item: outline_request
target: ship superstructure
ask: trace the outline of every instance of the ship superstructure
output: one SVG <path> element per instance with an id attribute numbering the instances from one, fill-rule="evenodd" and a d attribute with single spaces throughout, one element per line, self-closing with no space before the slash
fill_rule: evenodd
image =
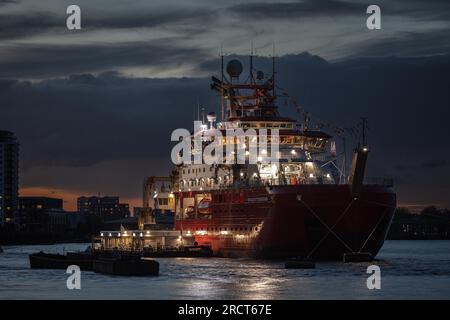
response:
<path id="1" fill-rule="evenodd" d="M 356 148 L 349 178 L 345 177 L 338 161 L 335 143 L 332 136 L 320 130 L 313 130 L 307 121 L 299 125 L 296 120 L 280 115 L 276 104 L 275 63 L 274 59 L 272 73 L 268 75 L 261 71 L 255 71 L 251 56 L 248 76 L 242 81 L 243 65 L 237 58 L 228 62 L 225 76 L 222 56 L 222 70 L 220 78 L 212 77 L 211 88 L 219 93 L 221 101 L 221 121 L 217 121 L 216 113 L 203 113 L 201 121 L 191 134 L 192 141 L 199 141 L 197 145 L 192 143 L 192 157 L 204 152 L 220 139 L 222 147 L 219 161 L 215 163 L 199 162 L 181 162 L 182 154 L 178 155 L 179 164 L 173 177 L 173 195 L 175 203 L 176 227 L 183 235 L 194 236 L 196 244 L 209 245 L 217 255 L 245 255 L 267 257 L 310 256 L 328 259 L 341 258 L 344 252 L 368 251 L 375 255 L 381 246 L 388 230 L 396 203 L 396 198 L 389 184 L 384 183 L 363 184 L 365 164 L 369 150 L 365 144 Z"/>

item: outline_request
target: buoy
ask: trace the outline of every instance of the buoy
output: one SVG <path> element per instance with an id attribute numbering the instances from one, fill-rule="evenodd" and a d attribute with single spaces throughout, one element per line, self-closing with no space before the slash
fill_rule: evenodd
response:
<path id="1" fill-rule="evenodd" d="M 351 262 L 369 262 L 373 260 L 373 257 L 371 253 L 369 252 L 352 252 L 350 253 L 344 253 L 343 257 L 343 261 L 344 263 Z"/>
<path id="2" fill-rule="evenodd" d="M 292 259 L 285 262 L 285 268 L 288 269 L 311 269 L 315 268 L 315 262 L 310 259 Z"/>

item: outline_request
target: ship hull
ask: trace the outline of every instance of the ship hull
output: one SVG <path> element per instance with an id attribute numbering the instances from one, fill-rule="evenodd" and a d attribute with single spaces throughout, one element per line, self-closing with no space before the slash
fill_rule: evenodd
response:
<path id="1" fill-rule="evenodd" d="M 239 197 L 221 197 L 232 201 L 228 204 L 216 203 L 214 195 L 223 191 L 212 192 L 213 196 L 211 207 L 213 211 L 211 218 L 177 221 L 177 229 L 194 233 L 198 245 L 210 245 L 215 255 L 230 257 L 249 257 L 273 259 L 284 259 L 294 257 L 309 257 L 320 260 L 342 260 L 343 254 L 351 252 L 369 252 L 374 258 L 382 247 L 391 223 L 396 205 L 396 195 L 390 188 L 382 186 L 363 186 L 360 196 L 356 199 L 352 195 L 348 185 L 297 185 L 295 186 L 278 186 L 256 189 L 239 193 Z"/>

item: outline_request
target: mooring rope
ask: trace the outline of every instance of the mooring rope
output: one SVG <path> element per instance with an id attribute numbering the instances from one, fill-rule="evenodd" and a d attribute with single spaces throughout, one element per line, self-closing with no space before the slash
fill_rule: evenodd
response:
<path id="1" fill-rule="evenodd" d="M 335 232 L 316 214 L 313 209 L 309 207 L 307 203 L 302 200 L 301 201 L 310 212 L 326 227 L 330 233 L 332 233 L 345 247 L 352 252 L 354 252 Z"/>
<path id="2" fill-rule="evenodd" d="M 355 200 L 354 198 L 347 206 L 340 216 L 338 218 L 334 224 L 331 228 L 332 229 L 334 229 L 340 221 L 346 214 L 351 206 Z M 307 258 L 311 258 L 310 257 L 317 249 L 323 241 L 327 238 L 330 233 L 330 229 L 327 234 L 321 238 L 321 239 L 311 251 L 307 256 Z M 347 248 L 349 248 L 348 245 Z"/>
<path id="3" fill-rule="evenodd" d="M 378 227 L 381 222 L 384 218 L 385 216 L 389 211 L 389 206 L 385 211 L 384 213 L 378 221 L 365 241 L 359 250 L 358 253 L 362 252 L 361 251 L 365 246 L 372 236 L 375 231 Z"/>

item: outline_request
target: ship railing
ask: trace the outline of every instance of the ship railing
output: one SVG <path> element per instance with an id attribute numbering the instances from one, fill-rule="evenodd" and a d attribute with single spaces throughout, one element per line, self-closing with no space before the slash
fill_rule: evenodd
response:
<path id="1" fill-rule="evenodd" d="M 371 185 L 389 187 L 393 187 L 394 183 L 392 178 L 380 177 L 366 177 L 364 180 L 364 184 L 367 185 Z"/>
<path id="2" fill-rule="evenodd" d="M 91 251 L 95 253 L 114 253 L 124 255 L 128 254 L 135 255 L 139 254 L 143 252 L 154 252 L 183 251 L 185 246 L 175 246 L 165 245 L 153 246 L 137 246 L 131 247 L 127 246 L 123 247 L 108 247 L 92 248 Z"/>

